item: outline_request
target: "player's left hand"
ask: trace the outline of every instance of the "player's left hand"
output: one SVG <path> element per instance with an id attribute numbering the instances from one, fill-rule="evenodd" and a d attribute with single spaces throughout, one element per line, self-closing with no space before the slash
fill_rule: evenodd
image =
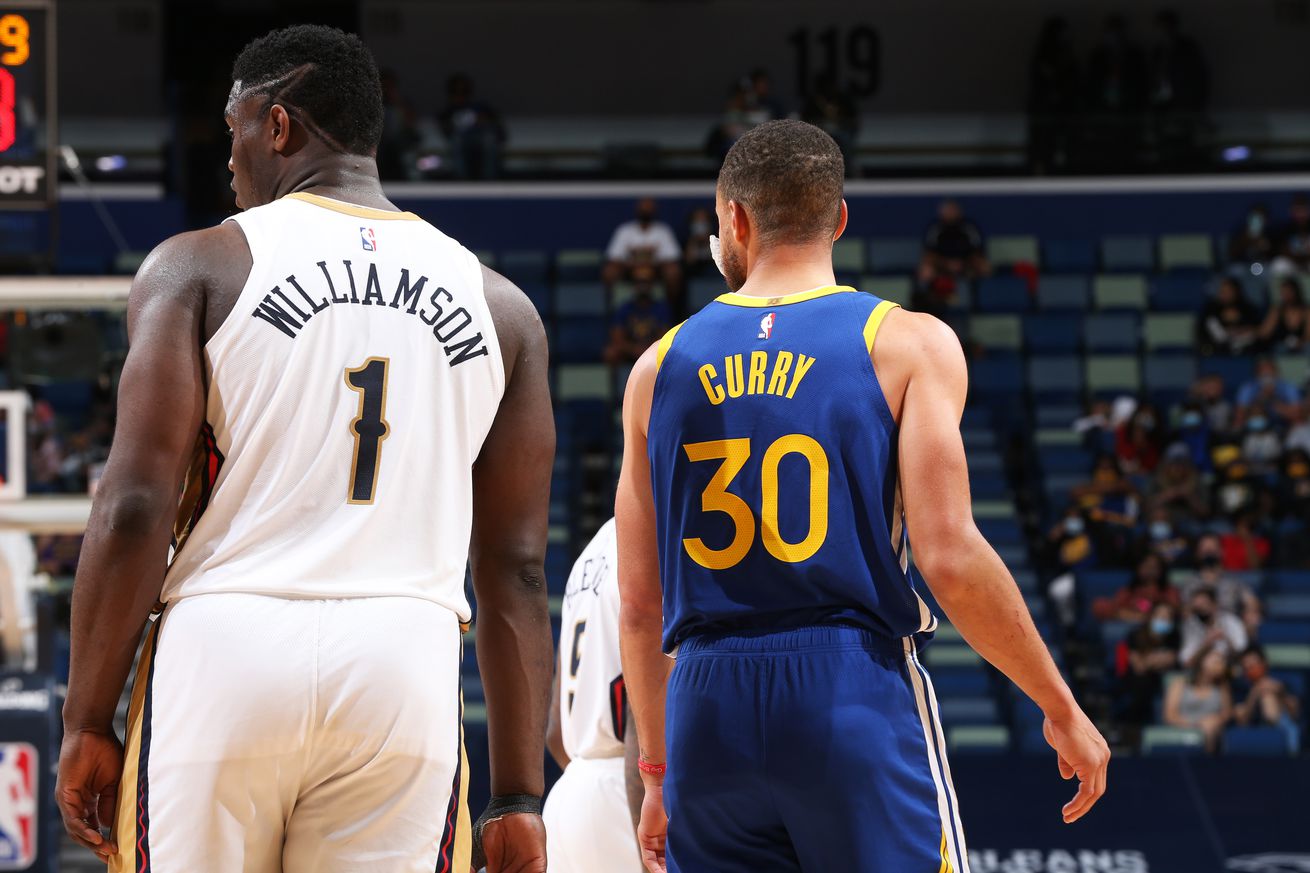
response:
<path id="1" fill-rule="evenodd" d="M 648 873 L 666 873 L 665 851 L 668 825 L 668 820 L 664 804 L 662 787 L 647 782 L 637 832 L 637 838 L 643 864 Z"/>
<path id="2" fill-rule="evenodd" d="M 492 820 L 485 825 L 482 834 L 482 844 L 486 857 L 486 873 L 546 873 L 546 831 L 541 816 L 526 813 L 516 813 Z"/>
<path id="3" fill-rule="evenodd" d="M 61 747 L 55 795 L 66 832 L 75 842 L 91 850 L 104 862 L 119 850 L 111 837 L 107 839 L 100 834 L 100 827 L 113 828 L 123 761 L 123 746 L 115 735 L 85 731 L 74 731 L 65 734 Z"/>

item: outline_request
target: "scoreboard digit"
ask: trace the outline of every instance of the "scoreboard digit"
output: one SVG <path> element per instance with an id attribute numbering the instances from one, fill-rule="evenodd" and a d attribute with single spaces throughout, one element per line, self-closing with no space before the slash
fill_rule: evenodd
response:
<path id="1" fill-rule="evenodd" d="M 55 27 L 53 3 L 49 0 L 0 0 L 0 211 L 22 209 L 49 209 L 55 204 L 57 141 L 55 90 Z"/>

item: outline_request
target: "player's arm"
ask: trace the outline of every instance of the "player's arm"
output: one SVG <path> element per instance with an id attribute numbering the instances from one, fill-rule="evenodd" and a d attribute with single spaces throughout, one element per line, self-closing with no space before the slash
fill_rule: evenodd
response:
<path id="1" fill-rule="evenodd" d="M 551 690 L 546 740 L 546 747 L 552 758 L 562 771 L 568 766 L 570 760 L 564 745 L 562 734 L 562 725 L 560 715 L 560 694 L 559 687 L 560 679 L 558 658 L 556 659 L 555 670 Z"/>
<path id="2" fill-rule="evenodd" d="M 1046 737 L 1059 754 L 1060 771 L 1066 779 L 1077 775 L 1081 783 L 1077 796 L 1063 808 L 1066 823 L 1085 814 L 1104 792 L 1109 751 L 1106 743 L 1075 701 L 1032 622 L 1025 603 L 1005 565 L 979 532 L 973 518 L 965 453 L 959 429 L 967 391 L 966 367 L 958 340 L 948 327 L 932 317 L 904 314 L 896 320 L 897 329 L 880 336 L 874 350 L 914 364 L 907 377 L 900 418 L 899 461 L 906 518 L 915 561 L 950 620 L 974 649 L 1013 681 L 1046 713 Z"/>
<path id="3" fill-rule="evenodd" d="M 492 801 L 479 829 L 491 873 L 504 869 L 544 869 L 544 831 L 539 816 L 517 815 L 535 804 L 538 814 L 544 785 L 542 749 L 545 739 L 553 656 L 544 565 L 547 536 L 549 493 L 555 446 L 554 420 L 548 386 L 546 337 L 538 314 L 524 295 L 507 280 L 484 267 L 484 287 L 505 361 L 506 384 L 500 407 L 473 469 L 473 520 L 470 557 L 477 606 L 477 653 L 487 704 Z M 519 798 L 520 803 L 497 804 L 502 798 Z"/>
<path id="4" fill-rule="evenodd" d="M 72 599 L 70 668 L 57 798 L 66 827 L 75 840 L 103 855 L 117 850 L 97 833 L 98 826 L 111 826 L 123 756 L 112 722 L 143 628 L 162 589 L 180 487 L 200 430 L 205 401 L 201 350 L 204 307 L 204 245 L 217 231 L 204 231 L 167 240 L 146 259 L 133 283 L 126 312 L 130 345 L 119 386 L 115 437 L 86 528 Z"/>
<path id="5" fill-rule="evenodd" d="M 658 563 L 654 501 L 651 486 L 646 434 L 656 369 L 656 346 L 652 346 L 638 361 L 629 376 L 624 401 L 624 453 L 616 498 L 620 607 L 620 648 L 625 685 L 635 724 L 641 759 L 655 766 L 666 763 L 664 734 L 666 686 L 672 662 L 662 653 L 662 594 Z M 662 773 L 641 772 L 646 792 L 637 836 L 645 865 L 651 871 L 661 869 L 667 823 L 663 816 Z"/>

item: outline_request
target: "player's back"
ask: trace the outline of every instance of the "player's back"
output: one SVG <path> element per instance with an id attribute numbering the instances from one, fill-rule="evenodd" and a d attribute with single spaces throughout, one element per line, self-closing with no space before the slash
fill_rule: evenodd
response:
<path id="1" fill-rule="evenodd" d="M 833 286 L 783 297 L 765 298 L 725 294 L 665 337 L 661 344 L 647 435 L 664 591 L 666 651 L 697 633 L 833 623 L 855 624 L 890 639 L 933 630 L 935 621 L 911 585 L 896 463 L 897 429 L 873 369 L 869 351 L 890 303 L 849 288 Z"/>
<path id="2" fill-rule="evenodd" d="M 177 529 L 178 550 L 165 582 L 163 600 L 216 591 L 333 598 L 378 595 L 418 596 L 441 604 L 468 619 L 464 582 L 472 513 L 471 469 L 496 413 L 505 384 L 501 354 L 483 292 L 481 267 L 471 253 L 413 214 L 365 208 L 307 194 L 294 194 L 234 217 L 249 245 L 253 263 L 247 282 L 227 319 L 205 345 L 208 410 Z"/>

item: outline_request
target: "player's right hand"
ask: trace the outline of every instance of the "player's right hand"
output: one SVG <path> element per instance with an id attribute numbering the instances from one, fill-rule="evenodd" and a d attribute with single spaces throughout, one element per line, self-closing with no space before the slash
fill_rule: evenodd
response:
<path id="1" fill-rule="evenodd" d="M 113 828 L 123 761 L 123 746 L 114 734 L 83 731 L 73 731 L 65 734 L 61 747 L 55 795 L 66 832 L 75 842 L 91 850 L 104 862 L 119 850 L 112 838 L 106 839 L 100 834 L 100 827 Z"/>
<path id="2" fill-rule="evenodd" d="M 1069 717 L 1054 719 L 1048 716 L 1044 721 L 1043 731 L 1046 741 L 1057 752 L 1060 775 L 1067 780 L 1077 776 L 1080 784 L 1075 797 L 1062 808 L 1064 823 L 1072 823 L 1087 813 L 1105 792 L 1110 751 L 1107 743 L 1081 709 L 1075 707 Z"/>
<path id="3" fill-rule="evenodd" d="M 637 838 L 643 864 L 648 873 L 666 873 L 665 850 L 668 824 L 668 820 L 664 805 L 662 787 L 647 783 L 637 830 Z"/>
<path id="4" fill-rule="evenodd" d="M 485 873 L 546 873 L 546 832 L 541 816 L 524 813 L 516 813 L 497 818 L 487 822 L 482 833 L 482 844 L 486 857 Z"/>

